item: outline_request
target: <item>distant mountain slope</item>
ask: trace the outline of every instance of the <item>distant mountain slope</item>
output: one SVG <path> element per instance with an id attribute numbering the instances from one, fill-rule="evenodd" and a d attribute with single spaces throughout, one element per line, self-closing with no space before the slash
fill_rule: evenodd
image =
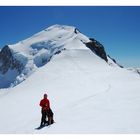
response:
<path id="1" fill-rule="evenodd" d="M 136 73 L 140 75 L 140 68 L 127 68 L 127 69 Z"/>
<path id="2" fill-rule="evenodd" d="M 3 88 L 12 87 L 22 82 L 40 67 L 41 67 L 49 62 L 53 56 L 62 52 L 62 51 L 76 49 L 74 50 L 81 49 L 85 50 L 89 49 L 95 54 L 107 62 L 108 62 L 108 58 L 106 53 L 102 44 L 101 44 L 96 40 L 92 38 L 89 38 L 80 32 L 77 28 L 72 26 L 58 25 L 54 25 L 36 34 L 29 38 L 19 42 L 13 45 L 7 45 L 4 47 L 0 53 L 0 88 Z"/>

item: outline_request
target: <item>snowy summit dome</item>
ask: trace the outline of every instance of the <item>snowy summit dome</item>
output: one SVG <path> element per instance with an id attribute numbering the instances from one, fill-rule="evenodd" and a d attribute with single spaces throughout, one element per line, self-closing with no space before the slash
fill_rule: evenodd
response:
<path id="1" fill-rule="evenodd" d="M 5 80 L 2 79 L 7 79 L 6 84 L 7 86 L 7 82 L 8 80 L 8 85 L 14 81 L 16 81 L 16 85 L 17 84 L 21 82 L 17 82 L 17 81 L 21 81 L 25 79 L 34 71 L 39 67 L 40 67 L 46 64 L 50 61 L 52 57 L 61 52 L 65 50 L 87 50 L 91 49 L 94 53 L 107 61 L 105 52 L 102 45 L 100 43 L 93 39 L 92 40 L 90 39 L 79 31 L 76 27 L 72 26 L 60 25 L 54 25 L 47 28 L 40 32 L 35 34 L 29 38 L 26 39 L 18 42 L 18 43 L 12 45 L 8 45 L 3 48 L 0 53 L 0 61 L 1 63 L 0 68 L 2 76 L 0 76 L 0 80 L 3 84 Z M 2 77 L 4 73 L 8 77 Z M 9 74 L 10 76 L 12 72 L 12 78 L 8 76 Z M 7 58 L 7 53 L 9 54 Z M 14 80 L 17 79 L 19 80 Z"/>

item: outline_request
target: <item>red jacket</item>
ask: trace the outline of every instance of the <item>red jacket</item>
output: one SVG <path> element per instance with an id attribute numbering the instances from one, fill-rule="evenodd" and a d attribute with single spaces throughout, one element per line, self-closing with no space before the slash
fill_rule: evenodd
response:
<path id="1" fill-rule="evenodd" d="M 46 98 L 42 99 L 40 102 L 40 106 L 41 106 L 43 110 L 49 110 L 50 108 L 50 103 L 48 99 Z"/>

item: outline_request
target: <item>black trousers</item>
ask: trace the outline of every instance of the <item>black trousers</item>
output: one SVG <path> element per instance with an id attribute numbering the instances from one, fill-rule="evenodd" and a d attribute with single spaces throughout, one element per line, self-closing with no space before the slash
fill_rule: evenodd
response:
<path id="1" fill-rule="evenodd" d="M 46 120 L 47 112 L 44 110 L 42 110 L 41 113 L 42 114 L 41 121 L 41 125 L 43 125 L 48 122 Z"/>
<path id="2" fill-rule="evenodd" d="M 48 118 L 51 117 L 53 118 L 53 113 L 51 109 L 47 110 L 42 110 L 41 113 L 42 114 L 41 121 L 41 125 L 45 125 L 47 123 L 46 118 L 47 116 Z M 54 122 L 52 118 L 52 124 Z"/>

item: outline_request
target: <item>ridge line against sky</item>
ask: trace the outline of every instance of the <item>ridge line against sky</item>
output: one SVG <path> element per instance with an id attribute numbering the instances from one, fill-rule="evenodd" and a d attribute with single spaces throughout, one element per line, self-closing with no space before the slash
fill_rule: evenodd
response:
<path id="1" fill-rule="evenodd" d="M 1 49 L 5 44 L 13 44 L 25 39 L 42 30 L 54 24 L 59 24 L 73 26 L 77 27 L 82 33 L 89 37 L 92 37 L 96 39 L 104 45 L 105 49 L 109 55 L 113 57 L 122 65 L 130 67 L 140 67 L 140 58 L 139 54 L 140 50 L 140 44 L 139 40 L 140 34 L 140 7 L 111 7 L 107 6 L 105 7 L 99 6 L 81 7 L 73 6 L 75 7 L 67 6 L 55 6 L 49 7 L 51 6 L 41 7 L 26 7 L 0 7 L 0 20 L 1 18 L 0 27 L 0 45 Z"/>

